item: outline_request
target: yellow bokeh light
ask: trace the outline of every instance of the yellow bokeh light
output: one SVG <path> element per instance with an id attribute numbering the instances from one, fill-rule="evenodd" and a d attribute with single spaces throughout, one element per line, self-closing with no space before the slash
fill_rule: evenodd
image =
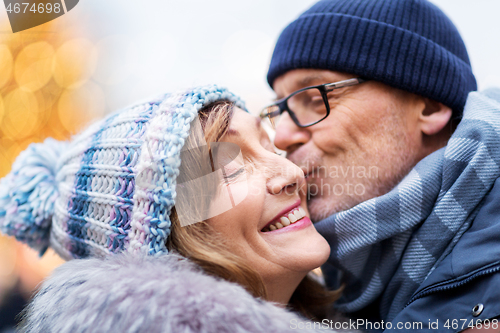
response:
<path id="1" fill-rule="evenodd" d="M 0 97 L 0 125 L 3 120 L 3 118 L 5 111 L 4 102 L 1 94 Z"/>
<path id="2" fill-rule="evenodd" d="M 58 112 L 61 123 L 70 133 L 75 133 L 85 127 L 90 121 L 103 116 L 105 111 L 105 97 L 104 93 L 100 87 L 94 83 L 89 81 L 77 89 L 65 90 L 60 97 L 58 105 Z"/>
<path id="3" fill-rule="evenodd" d="M 54 59 L 53 74 L 55 80 L 59 86 L 70 89 L 79 87 L 89 79 L 95 70 L 97 58 L 97 52 L 94 46 L 89 40 L 82 38 L 78 38 L 67 42 L 57 49 Z"/>
<path id="4" fill-rule="evenodd" d="M 17 142 L 13 142 L 15 143 L 11 144 L 7 152 L 6 153 L 7 158 L 13 163 L 17 157 L 22 151 L 22 149 L 19 143 Z"/>
<path id="5" fill-rule="evenodd" d="M 12 34 L 7 20 L 2 20 L 0 27 L 5 33 L 0 34 L 0 178 L 8 174 L 12 168 L 12 164 L 21 152 L 34 142 L 42 142 L 45 138 L 50 136 L 60 140 L 67 140 L 70 134 L 59 117 L 58 107 L 62 106 L 65 124 L 73 130 L 78 125 L 70 122 L 87 122 L 92 117 L 103 112 L 105 106 L 103 91 L 91 86 L 84 89 L 84 93 L 66 94 L 66 101 L 59 103 L 62 93 L 67 89 L 80 88 L 94 73 L 96 53 L 94 45 L 86 39 L 79 39 L 74 36 L 82 36 L 80 27 L 75 20 L 55 20 L 33 28 L 28 31 Z M 0 234 L 0 297 L 15 286 L 22 288 L 23 292 L 32 290 L 57 266 L 64 262 L 50 248 L 40 260 L 38 253 L 15 241 L 13 237 L 8 238 Z M 82 119 L 78 118 L 78 113 L 83 113 Z M 76 106 L 75 110 L 65 111 Z"/>
<path id="6" fill-rule="evenodd" d="M 10 171 L 12 162 L 9 154 L 9 150 L 12 145 L 12 141 L 10 139 L 3 137 L 4 138 L 0 138 L 0 177 L 4 176 Z"/>
<path id="7" fill-rule="evenodd" d="M 40 137 L 42 138 L 51 137 L 57 140 L 63 141 L 68 139 L 70 133 L 62 125 L 59 116 L 56 109 L 54 107 L 54 112 L 48 120 L 46 124 L 40 132 Z"/>
<path id="8" fill-rule="evenodd" d="M 63 90 L 60 86 L 55 83 L 54 80 L 50 80 L 47 85 L 46 85 L 41 89 L 35 92 L 39 103 L 39 113 L 51 113 L 51 109 L 56 106 L 57 101 L 61 94 Z"/>
<path id="9" fill-rule="evenodd" d="M 0 267 L 2 268 L 0 271 L 0 285 L 3 291 L 13 287 L 18 279 L 15 274 L 16 262 L 15 241 L 13 237 L 7 237 L 0 234 Z"/>
<path id="10" fill-rule="evenodd" d="M 43 87 L 49 81 L 52 76 L 52 65 L 54 54 L 54 49 L 50 44 L 44 41 L 40 41 L 27 45 L 17 56 L 14 67 L 15 78 L 20 88 L 26 91 L 35 91 Z"/>
<path id="11" fill-rule="evenodd" d="M 8 46 L 4 44 L 0 44 L 0 88 L 2 88 L 11 78 L 13 63 L 13 59 L 11 51 L 10 51 Z"/>
<path id="12" fill-rule="evenodd" d="M 0 125 L 2 132 L 8 137 L 12 139 L 22 139 L 32 135 L 36 130 L 38 123 L 38 104 L 36 96 L 32 93 L 28 91 L 24 91 L 18 88 L 9 93 L 5 98 L 5 114 Z"/>

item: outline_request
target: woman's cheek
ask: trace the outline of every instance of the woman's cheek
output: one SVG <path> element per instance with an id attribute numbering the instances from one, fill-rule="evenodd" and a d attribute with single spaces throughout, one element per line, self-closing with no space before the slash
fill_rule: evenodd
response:
<path id="1" fill-rule="evenodd" d="M 264 183 L 260 177 L 256 177 L 255 174 L 249 174 L 246 181 L 248 185 L 248 196 L 251 197 L 259 197 L 265 194 L 266 188 L 266 184 Z"/>

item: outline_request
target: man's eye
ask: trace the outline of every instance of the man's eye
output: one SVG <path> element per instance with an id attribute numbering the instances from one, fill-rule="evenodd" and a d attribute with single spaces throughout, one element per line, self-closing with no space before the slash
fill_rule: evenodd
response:
<path id="1" fill-rule="evenodd" d="M 328 100 L 335 100 L 339 98 L 342 94 L 340 93 L 345 90 L 341 88 L 342 89 L 338 89 L 328 92 L 327 91 L 327 96 Z"/>

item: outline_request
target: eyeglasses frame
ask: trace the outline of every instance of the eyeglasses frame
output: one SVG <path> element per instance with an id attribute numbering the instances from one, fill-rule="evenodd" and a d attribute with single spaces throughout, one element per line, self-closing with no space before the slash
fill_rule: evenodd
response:
<path id="1" fill-rule="evenodd" d="M 331 83 L 327 83 L 318 85 L 310 86 L 300 89 L 281 99 L 265 107 L 259 115 L 261 119 L 268 117 L 274 129 L 275 127 L 274 123 L 270 116 L 276 117 L 284 113 L 285 111 L 288 112 L 291 118 L 298 127 L 303 128 L 317 124 L 329 116 L 330 112 L 330 107 L 327 94 L 333 90 L 356 85 L 368 81 L 368 79 L 360 78 L 358 77 Z M 288 104 L 288 100 L 299 93 L 312 89 L 318 89 L 322 96 L 327 111 L 324 117 L 312 123 L 304 125 L 300 124 L 294 112 L 289 109 Z M 270 113 L 265 110 L 273 106 L 278 106 L 279 110 Z M 279 114 L 275 114 L 279 112 Z"/>

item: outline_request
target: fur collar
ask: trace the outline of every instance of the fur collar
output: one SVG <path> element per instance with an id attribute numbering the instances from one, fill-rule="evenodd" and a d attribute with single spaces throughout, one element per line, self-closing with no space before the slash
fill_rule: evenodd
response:
<path id="1" fill-rule="evenodd" d="M 41 286 L 39 291 L 25 311 L 25 317 L 20 332 L 68 333 L 81 332 L 267 332 L 291 332 L 291 322 L 307 322 L 304 318 L 271 303 L 254 298 L 239 285 L 214 278 L 203 273 L 196 265 L 177 255 L 171 254 L 158 257 L 139 257 L 126 254 L 120 254 L 101 259 L 79 259 L 71 260 L 55 270 L 53 274 Z"/>

